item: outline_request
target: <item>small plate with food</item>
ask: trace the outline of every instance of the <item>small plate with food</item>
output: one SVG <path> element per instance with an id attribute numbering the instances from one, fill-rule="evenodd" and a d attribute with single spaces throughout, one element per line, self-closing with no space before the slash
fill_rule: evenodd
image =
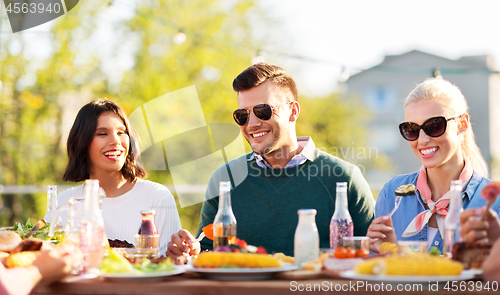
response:
<path id="1" fill-rule="evenodd" d="M 110 248 L 99 269 L 99 277 L 103 278 L 107 280 L 116 281 L 143 282 L 160 281 L 166 277 L 183 273 L 186 271 L 186 267 L 173 265 L 169 258 L 162 257 L 153 259 L 150 259 L 141 257 L 140 259 L 135 258 L 133 259 L 127 258 L 122 254 Z"/>

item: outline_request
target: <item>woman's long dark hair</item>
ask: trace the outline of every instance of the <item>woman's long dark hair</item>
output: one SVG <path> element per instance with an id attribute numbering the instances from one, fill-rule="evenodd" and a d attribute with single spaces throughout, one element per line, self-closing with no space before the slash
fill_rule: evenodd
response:
<path id="1" fill-rule="evenodd" d="M 139 144 L 137 135 L 131 128 L 127 117 L 121 108 L 115 103 L 109 100 L 100 99 L 91 102 L 83 106 L 78 113 L 74 123 L 70 131 L 67 143 L 68 164 L 65 172 L 63 178 L 66 181 L 78 182 L 89 179 L 89 174 L 90 160 L 88 152 L 96 130 L 98 118 L 102 113 L 109 112 L 115 113 L 122 121 L 126 128 L 126 132 L 130 139 L 130 144 L 125 162 L 121 170 L 123 176 L 133 182 L 137 177 L 142 178 L 147 176 L 146 171 L 140 166 L 138 157 L 139 153 Z"/>

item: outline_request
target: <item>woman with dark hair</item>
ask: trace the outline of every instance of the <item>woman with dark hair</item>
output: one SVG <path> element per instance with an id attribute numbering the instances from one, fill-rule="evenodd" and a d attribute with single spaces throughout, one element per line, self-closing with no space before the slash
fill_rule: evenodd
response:
<path id="1" fill-rule="evenodd" d="M 81 108 L 70 131 L 67 143 L 68 164 L 63 177 L 65 181 L 79 182 L 89 179 L 97 179 L 106 196 L 102 201 L 102 207 L 106 236 L 110 239 L 125 240 L 130 243 L 135 243 L 135 237 L 141 224 L 141 210 L 156 210 L 155 221 L 160 237 L 160 253 L 165 253 L 172 234 L 181 229 L 179 217 L 175 201 L 171 193 L 165 186 L 149 181 L 140 179 L 146 177 L 146 172 L 139 164 L 138 138 L 130 126 L 128 119 L 121 108 L 114 102 L 107 100 L 97 100 L 89 103 Z M 58 197 L 58 204 L 65 204 L 70 197 L 84 195 L 84 184 L 76 187 L 63 192 Z"/>

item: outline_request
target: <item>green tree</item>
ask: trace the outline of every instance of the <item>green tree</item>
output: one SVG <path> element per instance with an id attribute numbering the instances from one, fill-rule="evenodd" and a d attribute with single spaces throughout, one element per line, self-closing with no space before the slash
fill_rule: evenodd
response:
<path id="1" fill-rule="evenodd" d="M 258 42 L 252 36 L 248 15 L 254 7 L 254 1 L 238 1 L 229 7 L 222 1 L 140 1 L 130 4 L 83 0 L 67 15 L 58 19 L 51 29 L 51 33 L 41 37 L 39 43 L 23 38 L 22 34 L 10 35 L 1 42 L 3 70 L 0 77 L 3 82 L 0 144 L 2 175 L 1 183 L 7 185 L 47 184 L 60 182 L 67 160 L 65 153 L 65 141 L 67 126 L 73 123 L 63 119 L 68 110 L 74 111 L 89 100 L 98 97 L 106 97 L 120 103 L 129 114 L 144 103 L 166 93 L 192 85 L 196 86 L 207 122 L 231 122 L 231 113 L 236 105 L 234 93 L 229 86 L 234 76 L 250 64 L 255 51 L 252 46 Z M 12 224 L 14 220 L 42 217 L 46 198 L 40 196 L 24 195 L 3 196 L 5 208 L 15 208 L 15 214 L 7 214 L 8 219 L 2 220 L 2 224 Z M 29 58 L 29 52 L 22 51 L 14 54 L 6 49 L 17 41 L 21 47 L 36 50 L 34 46 L 42 46 L 50 52 L 49 56 Z M 187 208 L 188 219 L 181 209 L 182 222 L 190 229 L 198 222 L 199 207 Z M 150 179 L 165 184 L 172 183 L 168 171 L 150 172 Z M 133 13 L 131 18 L 123 17 L 108 21 L 109 12 L 114 9 L 123 9 Z M 184 43 L 175 44 L 172 38 L 181 31 L 188 37 Z M 25 74 L 35 78 L 36 83 L 21 83 Z M 115 34 L 108 39 L 101 36 L 109 29 Z M 122 66 L 123 61 L 133 60 L 131 68 Z M 25 210 L 31 206 L 33 210 Z"/>
<path id="2" fill-rule="evenodd" d="M 0 46 L 1 78 L 4 87 L 0 94 L 0 185 L 42 185 L 60 183 L 67 162 L 65 140 L 77 110 L 91 99 L 106 97 L 119 103 L 128 114 L 147 102 L 170 92 L 195 85 L 207 123 L 232 123 L 232 111 L 237 107 L 236 96 L 231 86 L 235 76 L 252 63 L 252 59 L 259 49 L 278 47 L 285 42 L 287 34 L 267 12 L 261 11 L 254 0 L 226 1 L 222 0 L 188 1 L 179 0 L 110 2 L 83 0 L 69 13 L 55 21 L 48 34 L 42 34 L 33 40 L 30 34 L 3 34 Z M 311 135 L 319 148 L 362 147 L 367 144 L 361 140 L 365 135 L 363 126 L 368 122 L 360 105 L 339 100 L 335 94 L 325 98 L 313 98 L 301 97 L 302 112 L 299 118 L 298 135 Z M 14 221 L 41 218 L 45 209 L 45 194 L 33 195 L 2 195 L 3 209 L 0 219 L 1 225 L 11 225 Z M 182 226 L 192 231 L 197 228 L 201 204 L 180 208 Z M 172 184 L 171 174 L 167 171 L 149 171 L 148 179 L 167 185 Z M 48 54 L 44 56 L 32 54 L 42 47 Z M 182 33 L 187 38 L 182 42 Z M 256 34 L 256 23 L 260 33 Z"/>
<path id="3" fill-rule="evenodd" d="M 368 172 L 379 169 L 386 169 L 390 165 L 386 155 L 378 151 L 376 147 L 369 146 L 367 125 L 370 123 L 371 115 L 369 111 L 360 100 L 355 98 L 341 99 L 339 95 L 335 93 L 324 97 L 301 97 L 299 100 L 301 107 L 301 113 L 298 120 L 297 127 L 297 136 L 312 135 L 317 148 L 345 160 L 358 166 L 365 177 Z M 375 198 L 379 192 L 373 191 Z"/>
<path id="4" fill-rule="evenodd" d="M 54 183 L 54 177 L 46 172 L 54 169 L 57 155 L 54 151 L 57 141 L 58 134 L 56 129 L 58 112 L 54 109 L 54 105 L 49 102 L 36 90 L 32 90 L 37 78 L 34 68 L 34 61 L 27 58 L 25 53 L 28 41 L 21 35 L 3 36 L 0 58 L 3 60 L 0 76 L 3 86 L 0 95 L 0 159 L 1 167 L 0 180 L 2 185 L 20 185 Z M 12 224 L 16 221 L 21 221 L 30 216 L 41 214 L 40 209 L 45 204 L 38 196 L 27 194 L 2 194 L 2 201 L 4 205 L 0 219 L 3 224 Z"/>
<path id="5" fill-rule="evenodd" d="M 98 5 L 80 5 L 72 12 L 71 17 L 61 17 L 52 28 L 52 34 L 5 34 L 2 30 L 0 48 L 0 58 L 1 64 L 0 77 L 3 87 L 0 92 L 0 185 L 43 185 L 60 183 L 66 163 L 65 152 L 61 151 L 61 142 L 62 138 L 61 127 L 62 107 L 61 100 L 62 94 L 72 91 L 79 91 L 84 87 L 90 87 L 93 93 L 102 93 L 104 88 L 99 84 L 93 88 L 95 77 L 102 77 L 98 63 L 86 62 L 81 67 L 77 61 L 82 52 L 74 47 L 75 30 L 81 30 L 84 36 L 95 30 L 95 26 L 82 20 L 95 15 Z M 2 194 L 3 207 L 0 216 L 1 225 L 11 225 L 17 221 L 25 222 L 28 218 L 35 219 L 43 217 L 46 203 L 45 193 L 35 194 L 20 193 L 22 194 Z M 41 46 L 49 53 L 46 57 L 36 53 Z M 6 25 L 7 17 L 1 20 Z"/>
<path id="6" fill-rule="evenodd" d="M 239 1 L 230 8 L 224 8 L 221 1 L 210 0 L 208 1 L 169 1 L 168 5 L 150 2 L 138 4 L 135 17 L 126 23 L 131 36 L 136 36 L 139 47 L 134 55 L 135 63 L 133 68 L 125 73 L 120 89 L 114 94 L 130 112 L 144 103 L 165 94 L 195 84 L 207 124 L 218 122 L 232 123 L 232 112 L 237 106 L 234 92 L 231 87 L 232 81 L 241 70 L 249 66 L 255 53 L 253 49 L 257 41 L 252 36 L 252 31 L 249 24 L 248 15 L 255 6 L 254 1 Z M 180 208 L 181 222 L 184 228 L 194 231 L 198 226 L 201 204 Z M 171 184 L 172 180 L 168 171 L 149 171 L 149 179 L 162 183 Z M 176 42 L 172 38 L 177 34 L 184 34 L 186 38 L 184 43 Z"/>

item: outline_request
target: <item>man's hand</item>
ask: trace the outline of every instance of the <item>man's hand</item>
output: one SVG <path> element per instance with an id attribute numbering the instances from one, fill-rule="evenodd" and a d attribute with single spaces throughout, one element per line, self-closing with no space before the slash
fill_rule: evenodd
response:
<path id="1" fill-rule="evenodd" d="M 475 208 L 465 210 L 461 213 L 460 218 L 461 229 L 460 234 L 464 242 L 483 243 L 495 242 L 500 236 L 500 222 L 496 213 L 496 212 L 490 209 L 489 210 L 486 215 L 486 220 L 481 220 L 481 216 L 485 209 L 486 208 Z"/>
<path id="2" fill-rule="evenodd" d="M 380 253 L 380 245 L 384 242 L 388 242 L 397 243 L 397 238 L 393 226 L 392 219 L 389 215 L 385 215 L 374 219 L 368 229 L 367 235 L 370 239 L 370 250 L 376 253 Z"/>
<path id="3" fill-rule="evenodd" d="M 175 263 L 180 264 L 185 263 L 188 256 L 200 254 L 201 248 L 200 242 L 198 242 L 190 232 L 182 228 L 177 234 L 172 234 L 171 240 L 168 244 L 168 249 L 166 252 L 166 256 L 171 258 Z"/>

